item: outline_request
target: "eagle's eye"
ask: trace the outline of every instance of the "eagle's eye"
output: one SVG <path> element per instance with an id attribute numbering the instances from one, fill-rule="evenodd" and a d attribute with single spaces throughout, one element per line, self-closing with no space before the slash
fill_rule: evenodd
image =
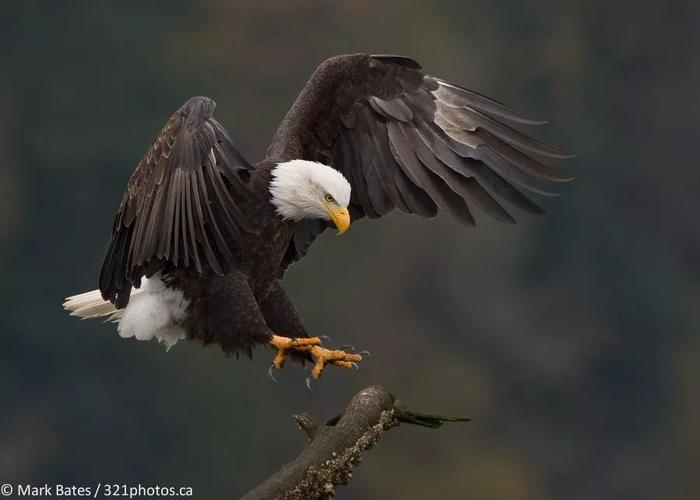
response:
<path id="1" fill-rule="evenodd" d="M 325 200 L 330 203 L 333 202 L 334 202 L 334 198 L 330 194 L 326 194 L 325 196 Z"/>

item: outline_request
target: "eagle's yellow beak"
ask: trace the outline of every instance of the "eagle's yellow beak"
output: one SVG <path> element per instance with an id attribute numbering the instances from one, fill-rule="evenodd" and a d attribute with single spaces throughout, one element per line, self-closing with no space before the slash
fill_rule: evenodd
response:
<path id="1" fill-rule="evenodd" d="M 347 231 L 350 226 L 351 222 L 350 216 L 349 212 L 347 208 L 343 208 L 333 203 L 327 203 L 326 206 L 327 211 L 332 221 L 333 221 L 339 232 L 341 234 Z"/>

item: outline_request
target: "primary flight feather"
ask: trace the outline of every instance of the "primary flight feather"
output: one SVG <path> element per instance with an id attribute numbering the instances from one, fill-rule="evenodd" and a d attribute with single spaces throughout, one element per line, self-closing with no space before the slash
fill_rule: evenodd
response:
<path id="1" fill-rule="evenodd" d="M 417 61 L 401 56 L 355 54 L 331 57 L 317 68 L 275 133 L 264 160 L 252 166 L 239 154 L 226 130 L 213 117 L 215 102 L 207 97 L 193 97 L 172 115 L 135 169 L 114 220 L 111 242 L 100 275 L 99 290 L 69 297 L 63 306 L 73 314 L 83 318 L 110 316 L 122 336 L 158 340 L 170 347 L 185 337 L 219 345 L 227 354 L 251 354 L 254 345 L 272 345 L 277 352 L 272 366 L 281 368 L 288 354 L 314 362 L 312 377 L 318 378 L 327 364 L 351 368 L 363 355 L 323 348 L 320 338 L 310 336 L 279 282 L 289 265 L 303 257 L 314 239 L 330 226 L 345 233 L 352 219 L 381 217 L 395 210 L 431 218 L 443 210 L 467 226 L 474 226 L 473 206 L 504 223 L 516 222 L 502 202 L 535 215 L 544 212 L 524 192 L 552 195 L 551 183 L 571 180 L 541 163 L 546 159 L 563 159 L 565 155 L 517 131 L 511 125 L 541 123 L 477 93 L 424 73 Z"/>

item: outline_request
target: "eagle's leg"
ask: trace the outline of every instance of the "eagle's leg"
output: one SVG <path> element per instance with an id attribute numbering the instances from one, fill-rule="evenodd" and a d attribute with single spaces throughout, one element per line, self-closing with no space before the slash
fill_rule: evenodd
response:
<path id="1" fill-rule="evenodd" d="M 267 323 L 273 332 L 284 332 L 284 336 L 276 334 L 272 335 L 268 343 L 278 351 L 273 362 L 273 368 L 280 369 L 283 365 L 289 352 L 298 352 L 314 363 L 311 375 L 315 380 L 320 376 L 326 365 L 331 364 L 346 368 L 353 368 L 355 363 L 362 361 L 362 355 L 348 353 L 343 350 L 333 350 L 324 348 L 320 337 L 310 337 L 303 324 L 294 305 L 279 284 L 275 282 L 271 286 L 265 296 L 260 298 L 260 307 Z"/>
<path id="2" fill-rule="evenodd" d="M 351 368 L 363 359 L 361 355 L 349 353 L 341 350 L 333 350 L 325 348 L 321 345 L 321 341 L 318 337 L 304 338 L 291 338 L 273 335 L 269 343 L 278 350 L 273 362 L 273 366 L 279 370 L 285 362 L 288 351 L 307 352 L 312 357 L 314 364 L 311 375 L 314 379 L 318 379 L 327 365 L 332 364 L 340 367 Z"/>

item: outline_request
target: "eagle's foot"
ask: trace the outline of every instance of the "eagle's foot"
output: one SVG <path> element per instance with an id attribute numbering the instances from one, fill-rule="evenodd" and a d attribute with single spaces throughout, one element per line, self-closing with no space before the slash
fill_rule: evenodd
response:
<path id="1" fill-rule="evenodd" d="M 309 351 L 312 347 L 321 345 L 321 339 L 317 337 L 305 338 L 291 338 L 273 335 L 269 343 L 278 351 L 273 361 L 274 368 L 281 369 L 286 359 L 286 355 L 289 350 L 304 352 L 302 351 Z"/>
<path id="2" fill-rule="evenodd" d="M 327 365 L 330 364 L 345 368 L 358 368 L 357 363 L 362 361 L 362 354 L 356 354 L 348 353 L 343 350 L 333 350 L 322 347 L 320 338 L 316 337 L 306 338 L 289 338 L 276 335 L 273 335 L 269 343 L 278 351 L 273 361 L 273 367 L 277 369 L 282 368 L 286 359 L 286 355 L 288 351 L 308 352 L 314 362 L 314 366 L 311 373 L 311 378 L 318 379 Z"/>
<path id="3" fill-rule="evenodd" d="M 315 346 L 310 349 L 310 353 L 315 363 L 311 373 L 311 378 L 318 379 L 327 365 L 330 364 L 345 368 L 354 368 L 359 369 L 357 363 L 363 360 L 362 356 L 358 354 L 347 353 L 343 350 L 332 350 L 324 348 L 320 346 Z"/>

